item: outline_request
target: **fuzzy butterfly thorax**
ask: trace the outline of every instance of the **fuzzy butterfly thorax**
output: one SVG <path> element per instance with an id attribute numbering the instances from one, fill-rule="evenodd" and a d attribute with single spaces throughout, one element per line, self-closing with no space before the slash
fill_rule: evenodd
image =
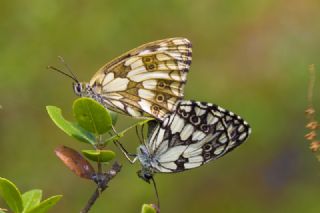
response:
<path id="1" fill-rule="evenodd" d="M 154 117 L 158 120 L 163 120 L 165 116 L 173 112 L 175 109 L 177 102 L 183 98 L 187 74 L 189 70 L 192 58 L 192 50 L 190 41 L 185 38 L 170 38 L 147 43 L 127 52 L 101 67 L 88 83 L 75 83 L 74 89 L 77 95 L 94 98 L 107 108 L 126 115 L 138 118 Z"/>
<path id="2" fill-rule="evenodd" d="M 152 158 L 148 151 L 146 146 L 144 145 L 140 145 L 137 149 L 137 157 L 140 162 L 142 166 L 142 169 L 137 172 L 138 176 L 145 181 L 149 183 L 151 178 L 152 178 L 153 174 L 154 173 L 152 164 L 156 163 L 156 159 Z"/>
<path id="3" fill-rule="evenodd" d="M 102 96 L 97 92 L 97 89 L 94 85 L 93 87 L 88 84 L 90 83 L 80 82 L 77 82 L 73 83 L 73 88 L 76 95 L 82 97 L 87 97 L 91 98 L 95 100 L 106 107 L 107 107 L 104 102 L 104 100 Z"/>

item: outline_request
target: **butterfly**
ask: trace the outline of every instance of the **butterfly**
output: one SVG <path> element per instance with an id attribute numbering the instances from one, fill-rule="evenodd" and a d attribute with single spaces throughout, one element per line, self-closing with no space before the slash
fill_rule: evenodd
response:
<path id="1" fill-rule="evenodd" d="M 162 121 L 152 120 L 148 122 L 148 136 L 146 142 L 141 140 L 142 144 L 137 149 L 137 154 L 130 154 L 122 145 L 118 140 L 115 144 L 120 149 L 128 160 L 133 164 L 138 158 L 143 168 L 137 172 L 138 176 L 149 184 L 152 180 L 158 201 L 158 207 L 160 207 L 158 192 L 156 183 L 153 177 L 155 173 L 175 173 L 184 171 L 202 166 L 210 161 L 218 159 L 243 143 L 251 133 L 251 129 L 248 123 L 239 116 L 219 106 L 210 103 L 186 100 L 180 100 L 177 104 L 175 111 L 166 115 Z M 143 139 L 143 128 L 141 132 Z M 130 157 L 134 157 L 133 161 Z"/>
<path id="2" fill-rule="evenodd" d="M 211 103 L 183 100 L 178 102 L 176 109 L 173 113 L 166 115 L 162 122 L 153 121 L 149 128 L 150 132 L 146 143 L 139 146 L 137 152 L 137 159 L 141 162 L 142 168 L 138 173 L 139 177 L 148 182 L 152 179 L 155 173 L 172 173 L 181 172 L 201 166 L 213 160 L 220 158 L 244 142 L 251 133 L 251 129 L 248 123 L 237 115 L 229 111 Z"/>
<path id="3" fill-rule="evenodd" d="M 125 53 L 101 67 L 91 79 L 89 83 L 79 82 L 69 69 L 71 75 L 63 73 L 74 80 L 73 88 L 76 95 L 83 97 L 89 97 L 96 100 L 107 108 L 113 111 L 138 118 L 153 117 L 159 120 L 163 120 L 164 116 L 173 111 L 178 100 L 182 99 L 184 95 L 184 88 L 186 81 L 186 77 L 189 70 L 192 58 L 192 45 L 188 39 L 176 37 L 178 38 L 170 38 L 147 43 Z M 50 67 L 56 70 L 56 68 Z"/>

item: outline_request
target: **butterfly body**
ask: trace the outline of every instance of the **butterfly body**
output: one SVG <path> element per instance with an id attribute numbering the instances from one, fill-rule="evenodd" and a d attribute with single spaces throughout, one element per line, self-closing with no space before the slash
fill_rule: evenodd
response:
<path id="1" fill-rule="evenodd" d="M 81 96 L 91 97 L 95 99 L 111 110 L 137 118 L 152 117 L 161 120 L 169 113 L 175 110 L 176 103 L 184 97 L 184 86 L 186 82 L 186 78 L 192 59 L 191 42 L 184 38 L 170 38 L 168 39 L 160 40 L 145 44 L 122 55 L 101 67 L 88 83 L 80 83 L 76 82 L 77 86 L 74 86 L 75 93 Z"/>
<path id="2" fill-rule="evenodd" d="M 153 129 L 145 145 L 140 145 L 137 156 L 142 166 L 142 170 L 137 174 L 144 179 L 147 179 L 155 173 L 174 173 L 183 171 L 198 167 L 212 160 L 218 159 L 238 146 L 243 143 L 251 132 L 249 125 L 241 118 L 233 113 L 213 104 L 209 103 L 183 100 L 178 102 L 176 111 L 166 116 L 161 123 L 157 123 Z"/>
<path id="3" fill-rule="evenodd" d="M 103 97 L 97 92 L 95 88 L 90 85 L 89 83 L 79 82 L 77 82 L 73 84 L 73 88 L 76 95 L 82 97 L 87 97 L 92 98 L 99 102 L 99 103 L 104 105 L 103 102 Z"/>
<path id="4" fill-rule="evenodd" d="M 95 100 L 104 106 L 104 107 L 109 109 L 115 112 L 122 113 L 124 112 L 122 111 L 110 104 L 109 103 L 108 98 L 106 95 L 102 95 L 99 88 L 95 85 L 91 85 L 88 83 L 82 82 L 78 82 L 73 84 L 75 94 L 81 97 L 87 97 L 91 98 Z M 139 117 L 143 118 L 142 116 Z"/>

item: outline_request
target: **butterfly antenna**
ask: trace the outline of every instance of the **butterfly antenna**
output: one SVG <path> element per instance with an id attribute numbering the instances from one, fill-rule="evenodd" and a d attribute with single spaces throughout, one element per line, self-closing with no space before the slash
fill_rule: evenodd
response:
<path id="1" fill-rule="evenodd" d="M 159 210 L 160 208 L 160 201 L 158 192 L 155 180 L 154 179 L 152 175 L 151 179 L 153 183 L 156 195 L 157 199 L 157 206 Z"/>
<path id="2" fill-rule="evenodd" d="M 50 69 L 58 72 L 70 78 L 76 82 L 78 82 L 78 80 L 73 76 L 66 73 L 55 67 L 51 66 L 47 66 L 47 69 Z"/>
<path id="3" fill-rule="evenodd" d="M 77 79 L 76 75 L 73 73 L 68 64 L 67 64 L 62 56 L 58 56 L 59 60 L 63 63 L 66 68 L 73 77 L 73 79 L 77 82 L 79 82 Z"/>

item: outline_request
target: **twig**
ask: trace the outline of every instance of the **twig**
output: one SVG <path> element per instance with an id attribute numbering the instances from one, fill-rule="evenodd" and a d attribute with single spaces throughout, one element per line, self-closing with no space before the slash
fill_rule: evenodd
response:
<path id="1" fill-rule="evenodd" d="M 121 169 L 121 165 L 117 162 L 115 162 L 112 166 L 112 168 L 106 173 L 105 174 L 104 179 L 99 183 L 97 188 L 88 201 L 86 205 L 80 212 L 81 213 L 88 213 L 91 208 L 101 194 L 108 186 L 109 181 L 113 179 L 120 171 Z"/>

